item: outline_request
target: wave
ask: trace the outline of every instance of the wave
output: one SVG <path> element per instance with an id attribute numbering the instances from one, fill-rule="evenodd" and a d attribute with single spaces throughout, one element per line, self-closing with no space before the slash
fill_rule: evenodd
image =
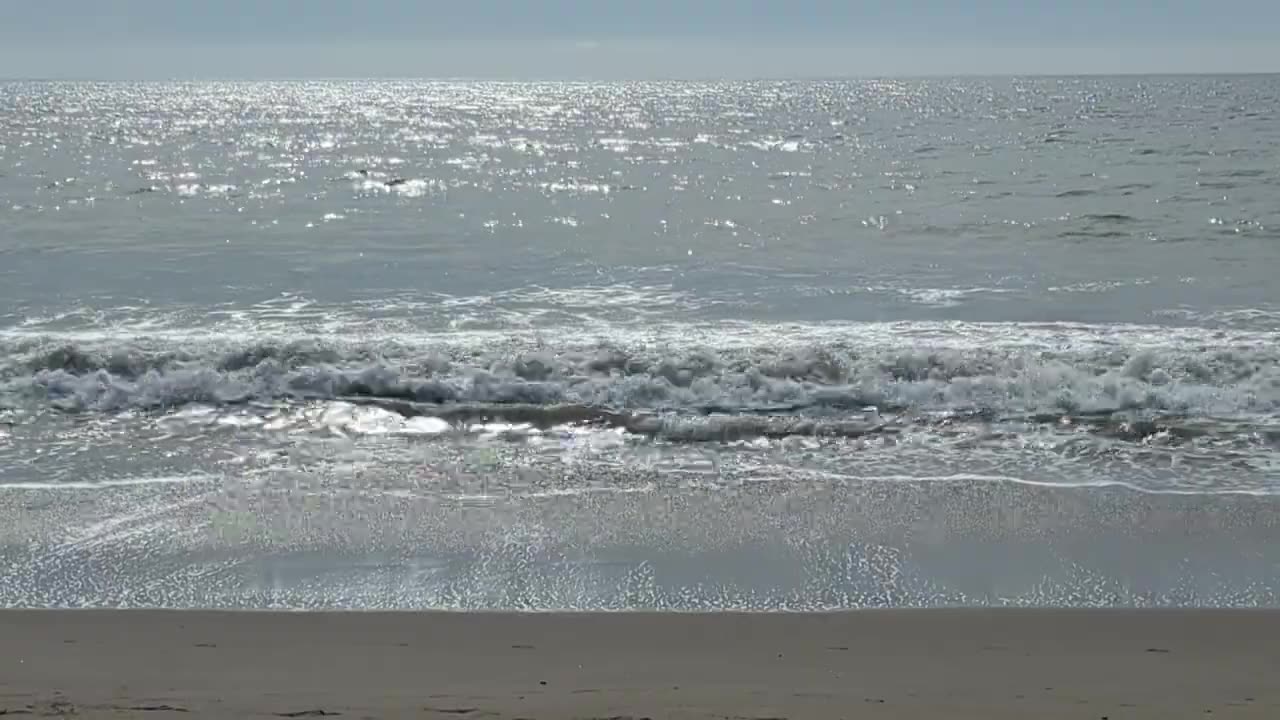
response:
<path id="1" fill-rule="evenodd" d="M 486 403 L 464 403 L 445 406 L 374 398 L 341 398 L 343 402 L 373 407 L 396 414 L 405 419 L 428 418 L 442 421 L 448 426 L 491 427 L 495 421 L 537 430 L 544 430 L 569 425 L 590 425 L 614 428 L 634 435 L 652 437 L 674 442 L 734 441 L 761 438 L 771 439 L 799 436 L 853 438 L 898 431 L 880 417 L 878 409 L 866 409 L 863 419 L 841 420 L 765 415 L 660 414 L 648 412 L 617 411 L 580 405 L 510 405 Z M 772 412 L 787 411 L 795 408 L 775 408 Z"/>
<path id="2" fill-rule="evenodd" d="M 896 336 L 826 330 L 809 334 L 758 330 L 754 336 L 673 331 L 666 340 L 551 341 L 535 338 L 443 336 L 430 343 L 384 337 L 367 341 L 230 339 L 98 338 L 0 336 L 0 404 L 36 403 L 75 413 L 167 409 L 194 404 L 231 405 L 257 402 L 360 399 L 449 408 L 461 415 L 479 408 L 507 407 L 509 416 L 524 407 L 547 414 L 584 412 L 583 422 L 602 422 L 611 413 L 741 414 L 740 424 L 760 434 L 773 434 L 779 416 L 832 420 L 859 419 L 868 405 L 884 411 L 1003 417 L 1085 417 L 1123 412 L 1192 417 L 1272 416 L 1280 412 L 1280 347 L 1272 333 L 1233 337 L 1211 333 L 1158 343 L 1142 333 L 1072 331 L 1074 339 L 1004 328 L 991 331 L 970 345 L 931 342 L 925 332 L 906 330 Z"/>
<path id="3" fill-rule="evenodd" d="M 114 478 L 101 480 L 83 480 L 36 482 L 0 482 L 0 491 L 61 490 L 87 490 L 162 485 L 182 485 L 215 482 L 218 477 L 210 475 L 179 476 L 133 477 Z"/>
<path id="4" fill-rule="evenodd" d="M 1163 412 L 1144 417 L 1128 413 L 1036 413 L 999 416 L 989 411 L 917 414 L 902 408 L 897 416 L 886 418 L 877 406 L 863 408 L 860 416 L 830 417 L 804 416 L 805 406 L 755 408 L 749 412 L 704 408 L 679 412 L 623 411 L 573 404 L 551 405 L 460 403 L 443 405 L 370 397 L 347 397 L 330 406 L 323 424 L 334 428 L 342 426 L 359 434 L 387 432 L 387 413 L 396 418 L 399 434 L 432 435 L 453 432 L 477 432 L 515 438 L 570 426 L 616 429 L 630 435 L 678 443 L 730 442 L 795 438 L 855 439 L 880 436 L 892 442 L 893 437 L 917 428 L 944 431 L 961 422 L 1011 422 L 1084 431 L 1098 437 L 1129 442 L 1174 446 L 1192 443 L 1203 438 L 1250 434 L 1260 442 L 1280 448 L 1280 430 L 1253 422 L 1214 418 L 1209 420 Z M 373 410 L 375 416 L 356 417 L 348 411 L 361 407 Z"/>

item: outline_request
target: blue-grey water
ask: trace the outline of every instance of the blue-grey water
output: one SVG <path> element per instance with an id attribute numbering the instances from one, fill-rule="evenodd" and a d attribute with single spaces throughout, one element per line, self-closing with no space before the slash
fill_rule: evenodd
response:
<path id="1" fill-rule="evenodd" d="M 711 83 L 282 82 L 278 83 L 0 83 L 0 604 L 262 607 L 803 609 L 894 605 L 1280 605 L 1280 123 L 1280 76 Z"/>

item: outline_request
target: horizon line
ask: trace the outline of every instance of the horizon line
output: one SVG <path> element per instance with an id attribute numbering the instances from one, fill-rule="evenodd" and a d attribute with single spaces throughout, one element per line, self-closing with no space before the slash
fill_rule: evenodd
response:
<path id="1" fill-rule="evenodd" d="M 157 77 L 30 76 L 0 76 L 0 82 L 54 83 L 59 82 L 94 83 L 254 82 L 436 82 L 563 83 L 587 84 L 596 83 L 692 82 L 815 82 L 946 79 L 1020 79 L 1126 78 L 1143 77 L 1251 77 L 1280 75 L 1278 70 L 1199 71 L 1108 71 L 1001 73 L 956 72 L 948 73 L 902 73 L 814 75 L 805 74 L 787 75 L 731 76 L 727 75 L 594 78 L 555 76 L 516 77 L 512 76 L 421 75 L 279 76 L 228 76 L 206 75 L 161 78 Z"/>

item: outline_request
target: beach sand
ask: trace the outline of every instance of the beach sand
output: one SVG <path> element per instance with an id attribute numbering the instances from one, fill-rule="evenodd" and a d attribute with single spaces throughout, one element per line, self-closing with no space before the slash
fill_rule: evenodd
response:
<path id="1" fill-rule="evenodd" d="M 986 719 L 1280 718 L 1280 611 L 975 610 L 885 610 L 827 614 L 235 613 L 184 611 L 0 611 L 0 714 L 159 718 L 174 717 L 513 718 L 791 718 L 978 718 Z"/>

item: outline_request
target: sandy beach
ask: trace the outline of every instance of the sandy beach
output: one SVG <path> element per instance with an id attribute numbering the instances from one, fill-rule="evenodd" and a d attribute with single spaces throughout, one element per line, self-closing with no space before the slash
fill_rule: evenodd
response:
<path id="1" fill-rule="evenodd" d="M 169 717 L 520 718 L 950 718 L 1268 718 L 1280 716 L 1280 613 L 1267 611 L 978 610 L 974 609 L 800 614 L 243 613 L 155 611 L 0 611 L 0 714 L 159 718 Z"/>

